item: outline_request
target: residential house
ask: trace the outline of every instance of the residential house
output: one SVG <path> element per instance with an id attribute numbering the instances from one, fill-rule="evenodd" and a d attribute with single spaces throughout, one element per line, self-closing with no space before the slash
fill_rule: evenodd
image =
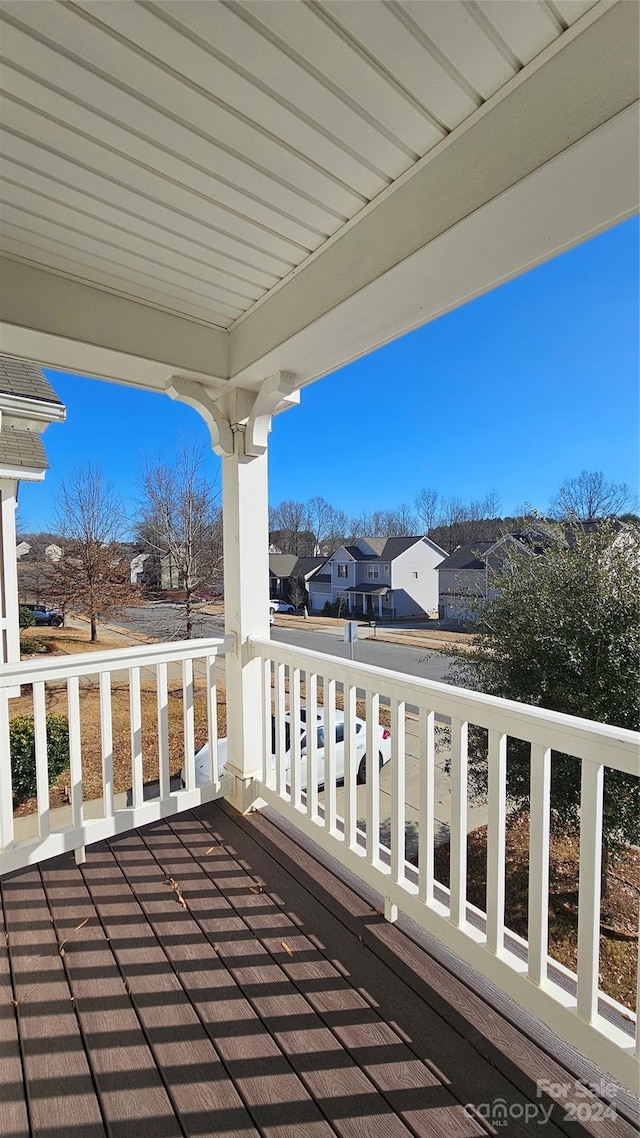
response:
<path id="1" fill-rule="evenodd" d="M 4 350 L 15 357 L 181 399 L 201 413 L 222 462 L 226 636 L 0 664 L 0 832 L 3 1064 L 8 1094 L 0 1096 L 0 1132 L 8 1134 L 272 1134 L 301 1138 L 342 1133 L 484 1134 L 501 1126 L 520 1136 L 551 1102 L 550 1134 L 568 1133 L 570 1117 L 595 1134 L 606 1100 L 587 1085 L 612 1072 L 616 1138 L 633 1134 L 623 1087 L 638 1088 L 637 1015 L 598 988 L 603 768 L 638 774 L 638 733 L 407 676 L 271 639 L 268 612 L 268 449 L 272 417 L 296 406 L 309 385 L 334 372 L 336 417 L 347 415 L 355 432 L 368 385 L 354 389 L 345 365 L 607 229 L 638 211 L 638 6 L 624 0 L 449 4 L 17 4 L 1 1 L 5 105 L 1 331 Z M 548 930 L 551 754 L 573 754 L 582 774 L 578 944 L 575 972 L 550 960 Z M 509 736 L 530 742 L 531 810 L 527 938 L 505 928 L 505 771 Z M 490 763 L 485 913 L 467 903 L 467 743 L 469 723 L 487 730 Z M 33 704 L 38 726 L 36 812 L 14 818 L 8 724 L 16 685 Z M 338 736 L 327 730 L 326 792 L 302 777 L 316 744 L 302 756 L 302 673 L 306 725 L 322 698 L 328 728 L 340 687 L 346 765 L 340 810 L 333 771 Z M 70 805 L 61 814 L 49 803 L 43 724 L 50 689 L 68 705 L 71 743 Z M 451 724 L 450 876 L 446 890 L 433 876 L 435 732 Z M 363 691 L 368 732 L 376 732 L 383 700 L 393 746 L 387 772 L 368 762 L 365 793 L 356 792 L 357 694 Z M 411 414 L 412 375 L 389 378 L 367 476 L 384 477 L 386 415 Z M 82 702 L 91 686 L 98 694 L 99 798 L 87 802 Z M 123 696 L 131 805 L 114 794 L 112 709 Z M 406 863 L 406 756 L 413 743 L 421 781 L 415 809 L 419 867 Z M 224 761 L 196 778 L 195 739 Z M 153 796 L 145 794 L 142 736 L 160 776 Z M 456 445 L 456 423 L 471 411 L 462 402 L 440 427 Z M 224 699 L 226 745 L 218 753 L 216 707 Z M 171 784 L 176 756 L 185 784 Z M 291 463 L 301 457 L 290 425 Z"/>
<path id="2" fill-rule="evenodd" d="M 479 542 L 472 541 L 461 546 L 439 564 L 437 571 L 439 580 L 438 597 L 438 612 L 441 619 L 463 620 L 475 611 L 474 605 L 478 598 L 486 598 L 496 593 L 489 586 L 490 554 L 497 543 L 488 541 Z"/>
<path id="3" fill-rule="evenodd" d="M 326 564 L 326 558 L 285 554 L 269 553 L 269 577 L 270 597 L 274 599 L 280 599 L 291 603 L 311 606 L 309 595 L 309 582 L 315 579 L 314 575 Z"/>
<path id="4" fill-rule="evenodd" d="M 556 525 L 536 522 L 518 531 L 503 535 L 496 541 L 472 541 L 460 546 L 438 566 L 439 589 L 438 610 L 441 619 L 463 620 L 471 618 L 477 613 L 477 599 L 490 599 L 498 594 L 491 582 L 493 573 L 500 572 L 507 554 L 517 552 L 527 556 L 539 556 L 555 541 L 565 540 L 570 547 L 575 543 L 575 526 L 560 528 Z M 614 541 L 624 540 L 631 532 L 631 527 L 626 523 L 616 519 L 611 523 L 615 534 Z M 593 530 L 601 522 L 591 521 L 580 524 L 586 532 Z"/>
<path id="5" fill-rule="evenodd" d="M 309 586 L 312 608 L 320 609 L 328 599 L 333 604 L 340 596 L 345 599 L 347 611 L 371 617 L 397 619 L 408 617 L 424 617 L 438 610 L 438 578 L 435 567 L 446 557 L 445 551 L 425 536 L 408 536 L 395 538 L 363 538 L 353 545 L 339 547 L 311 580 Z"/>
<path id="6" fill-rule="evenodd" d="M 19 483 L 25 481 L 39 482 L 43 480 L 49 465 L 40 436 L 50 423 L 65 421 L 66 410 L 42 371 L 33 363 L 2 355 L 0 361 L 0 663 L 20 660 L 17 559 L 29 554 L 27 543 L 17 544 L 15 519 Z"/>

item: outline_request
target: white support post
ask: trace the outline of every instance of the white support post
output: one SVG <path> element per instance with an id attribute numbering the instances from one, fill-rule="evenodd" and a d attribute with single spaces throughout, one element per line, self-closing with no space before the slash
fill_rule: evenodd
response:
<path id="1" fill-rule="evenodd" d="M 19 607 L 16 548 L 16 526 L 15 521 L 17 501 L 17 483 L 3 478 L 0 482 L 0 663 L 9 662 L 13 663 L 20 660 Z M 20 695 L 20 688 L 16 687 L 8 690 L 8 695 L 11 699 Z"/>
<path id="2" fill-rule="evenodd" d="M 238 452 L 222 458 L 224 546 L 225 622 L 231 645 L 226 657 L 228 758 L 226 767 L 236 778 L 236 794 L 232 802 L 242 812 L 247 811 L 257 797 L 252 780 L 261 778 L 263 761 L 262 736 L 264 717 L 262 713 L 263 681 L 261 660 L 249 658 L 248 641 L 252 636 L 269 639 L 268 592 L 268 534 L 267 451 L 250 459 Z M 243 449 L 244 433 L 237 430 L 234 434 L 238 451 Z"/>
<path id="3" fill-rule="evenodd" d="M 222 458 L 225 614 L 227 640 L 226 667 L 227 731 L 228 745 L 226 771 L 235 777 L 235 794 L 229 799 L 238 810 L 245 812 L 258 800 L 264 762 L 264 733 L 266 718 L 263 664 L 251 653 L 251 638 L 269 639 L 268 520 L 267 442 L 273 414 L 299 403 L 295 375 L 280 370 L 265 379 L 258 393 L 240 388 L 231 388 L 217 400 L 199 383 L 174 377 L 168 389 L 170 394 L 196 408 L 210 427 L 213 448 Z"/>

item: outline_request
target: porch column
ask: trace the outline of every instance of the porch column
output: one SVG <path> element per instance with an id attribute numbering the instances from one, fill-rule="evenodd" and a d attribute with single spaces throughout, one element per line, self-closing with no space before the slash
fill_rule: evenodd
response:
<path id="1" fill-rule="evenodd" d="M 299 392 L 294 389 L 294 378 L 290 373 L 278 372 L 264 381 L 258 393 L 236 387 L 215 400 L 201 383 L 176 378 L 169 390 L 170 394 L 196 408 L 206 420 L 211 432 L 213 448 L 222 458 L 224 565 L 224 596 L 226 647 L 227 772 L 235 777 L 235 793 L 228 798 L 238 810 L 245 812 L 258 800 L 263 756 L 262 663 L 252 656 L 251 638 L 268 639 L 270 634 L 269 612 L 268 505 L 267 443 L 272 415 L 299 402 Z"/>
<path id="2" fill-rule="evenodd" d="M 0 663 L 20 661 L 18 586 L 16 552 L 16 527 L 15 520 L 17 500 L 16 494 L 17 482 L 0 478 Z"/>
<path id="3" fill-rule="evenodd" d="M 225 628 L 229 641 L 226 657 L 226 687 L 228 754 L 227 768 L 242 784 L 242 793 L 249 797 L 251 780 L 260 776 L 262 764 L 262 700 L 261 661 L 250 657 L 248 641 L 250 637 L 269 638 L 268 531 L 268 496 L 267 451 L 260 457 L 249 457 L 238 454 L 225 455 L 222 460 L 223 502 Z M 238 808 L 249 809 L 248 801 Z"/>

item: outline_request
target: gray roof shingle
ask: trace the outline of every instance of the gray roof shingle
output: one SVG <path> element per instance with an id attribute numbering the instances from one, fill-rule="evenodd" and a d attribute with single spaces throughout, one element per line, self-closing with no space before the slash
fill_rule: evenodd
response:
<path id="1" fill-rule="evenodd" d="M 43 470 L 48 469 L 49 465 L 40 436 L 37 432 L 22 430 L 5 425 L 0 433 L 0 465 L 13 468 L 36 469 Z"/>
<path id="2" fill-rule="evenodd" d="M 35 364 L 0 354 L 0 393 L 8 394 L 62 406 L 62 402 L 41 370 Z"/>

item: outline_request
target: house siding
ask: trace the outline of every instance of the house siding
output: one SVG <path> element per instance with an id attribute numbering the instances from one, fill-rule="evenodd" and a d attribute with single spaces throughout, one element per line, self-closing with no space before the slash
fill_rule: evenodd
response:
<path id="1" fill-rule="evenodd" d="M 331 600 L 334 601 L 351 586 L 356 583 L 356 578 L 357 564 L 348 552 L 344 549 L 339 549 L 334 555 L 330 563 L 331 571 Z M 347 578 L 341 578 L 338 575 L 338 565 L 347 565 Z"/>
<path id="2" fill-rule="evenodd" d="M 438 575 L 436 567 L 444 559 L 444 553 L 423 538 L 392 561 L 390 585 L 393 590 L 393 605 L 395 616 L 400 618 L 410 616 L 424 616 L 438 610 Z"/>

